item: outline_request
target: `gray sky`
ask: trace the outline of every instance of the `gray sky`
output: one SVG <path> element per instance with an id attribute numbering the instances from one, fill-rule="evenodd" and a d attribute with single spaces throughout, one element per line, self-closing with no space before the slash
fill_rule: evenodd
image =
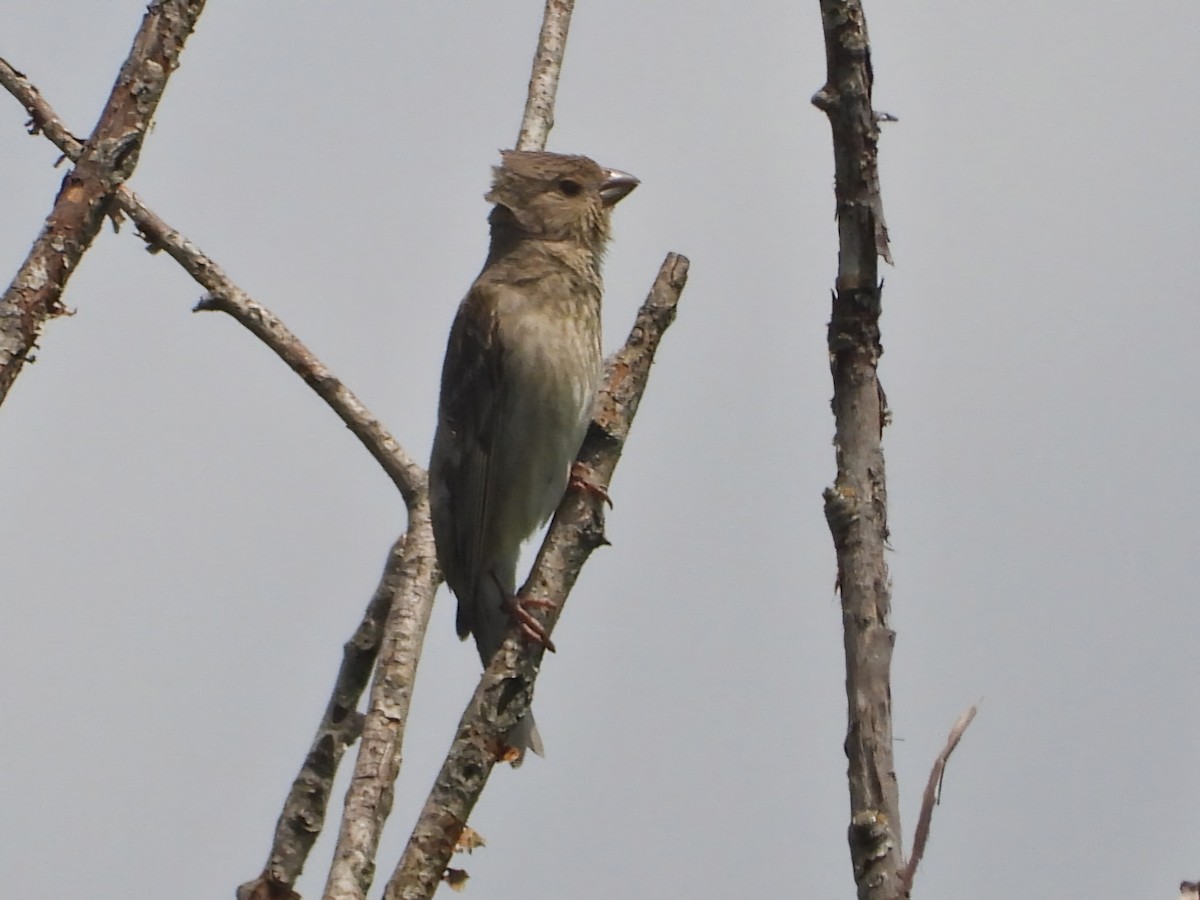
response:
<path id="1" fill-rule="evenodd" d="M 899 117 L 882 141 L 883 195 L 897 266 L 886 271 L 883 380 L 896 417 L 885 440 L 892 503 L 897 761 L 909 844 L 922 785 L 949 727 L 970 702 L 985 701 L 950 766 L 918 897 L 1161 899 L 1200 874 L 1197 556 L 1198 217 L 1196 78 L 1198 4 L 870 2 L 877 107 Z M 690 256 L 693 272 L 614 484 L 608 548 L 591 559 L 564 615 L 536 694 L 547 759 L 496 772 L 472 820 L 489 845 L 464 861 L 476 898 L 850 896 L 840 616 L 820 492 L 834 477 L 825 336 L 836 253 L 828 124 L 807 102 L 824 78 L 818 3 L 579 1 L 549 148 L 589 154 L 644 181 L 618 211 L 607 270 L 606 348 L 619 346 L 665 252 Z M 167 883 L 176 897 L 225 897 L 260 869 L 283 796 L 307 747 L 337 665 L 403 518 L 403 504 L 374 462 L 303 383 L 229 317 L 189 312 L 202 291 L 166 256 L 150 257 L 130 234 L 103 234 L 70 284 L 66 300 L 79 314 L 53 322 L 0 413 L 0 693 L 4 715 L 0 864 L 11 897 L 141 897 Z M 456 304 L 484 260 L 489 168 L 516 135 L 542 3 L 211 2 L 167 92 L 132 186 L 307 342 L 419 458 L 428 454 L 444 339 Z M 78 134 L 91 129 L 140 20 L 143 0 L 0 1 L 0 53 L 29 75 Z M 474 649 L 456 641 L 450 594 L 439 595 L 416 692 L 396 805 L 379 858 L 381 881 L 403 845 L 479 672 Z M 62 179 L 49 143 L 25 136 L 20 106 L 0 97 L 0 272 L 21 262 Z M 332 841 L 322 838 L 299 890 L 319 897 Z"/>

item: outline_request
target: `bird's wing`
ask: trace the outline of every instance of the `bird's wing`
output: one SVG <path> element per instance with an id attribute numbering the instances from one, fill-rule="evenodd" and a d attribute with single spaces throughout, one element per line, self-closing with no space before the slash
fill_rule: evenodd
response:
<path id="1" fill-rule="evenodd" d="M 480 579 L 487 577 L 484 548 L 490 545 L 488 508 L 493 491 L 492 468 L 495 457 L 492 446 L 501 427 L 504 352 L 497 323 L 495 291 L 487 285 L 476 283 L 463 302 L 451 330 L 450 341 L 455 350 L 448 353 L 442 381 L 441 408 L 445 426 L 456 435 L 458 453 L 444 479 L 448 487 L 453 537 L 453 563 L 458 599 L 457 631 L 462 638 L 470 632 L 473 618 L 478 615 L 473 608 L 480 595 Z"/>

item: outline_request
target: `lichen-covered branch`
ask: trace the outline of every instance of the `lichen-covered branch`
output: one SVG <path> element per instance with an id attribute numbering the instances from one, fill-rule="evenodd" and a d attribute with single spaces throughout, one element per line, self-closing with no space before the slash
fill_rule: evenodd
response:
<path id="1" fill-rule="evenodd" d="M 44 322 L 67 312 L 61 301 L 67 281 L 94 240 L 109 209 L 113 193 L 134 171 L 145 136 L 171 73 L 178 67 L 180 54 L 204 6 L 203 0 L 156 0 L 150 4 L 98 122 L 71 171 L 65 177 L 53 207 L 21 268 L 0 301 L 0 403 L 3 401 L 33 349 Z"/>
<path id="2" fill-rule="evenodd" d="M 384 900 L 416 900 L 431 897 L 438 886 L 468 818 L 504 748 L 503 737 L 528 710 L 544 647 L 523 637 L 514 625 L 501 649 L 492 660 L 460 722 L 452 748 L 436 780 L 405 851 L 384 891 Z M 662 336 L 674 318 L 678 300 L 686 282 L 689 263 L 685 257 L 669 253 L 622 349 L 607 363 L 607 373 L 579 459 L 595 474 L 598 483 L 609 484 L 645 389 L 653 359 Z M 583 564 L 594 549 L 604 544 L 603 505 L 599 498 L 571 490 L 559 506 L 521 595 L 535 601 L 552 601 L 539 618 L 547 633 L 551 632 Z"/>
<path id="3" fill-rule="evenodd" d="M 854 878 L 860 900 L 888 900 L 904 896 L 900 873 L 903 863 L 898 788 L 893 762 L 890 669 L 895 634 L 889 626 L 890 588 L 885 553 L 888 538 L 886 482 L 881 439 L 889 411 L 876 369 L 882 352 L 879 327 L 881 299 L 877 259 L 889 257 L 877 168 L 878 125 L 872 106 L 872 72 L 866 22 L 859 0 L 820 0 L 827 59 L 827 82 L 812 101 L 829 116 L 833 137 L 836 207 L 839 235 L 839 259 L 828 338 L 833 385 L 837 474 L 834 485 L 825 491 L 825 513 L 836 551 L 843 617 L 849 723 L 845 744 L 851 805 L 849 840 Z"/>

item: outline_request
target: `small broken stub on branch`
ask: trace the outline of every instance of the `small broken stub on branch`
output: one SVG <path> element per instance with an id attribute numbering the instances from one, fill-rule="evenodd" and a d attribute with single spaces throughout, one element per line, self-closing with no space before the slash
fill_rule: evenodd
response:
<path id="1" fill-rule="evenodd" d="M 463 852 L 470 853 L 475 849 L 485 847 L 486 843 L 483 837 L 476 831 L 469 826 L 464 825 L 462 831 L 458 837 L 455 844 L 455 852 L 459 853 Z"/>

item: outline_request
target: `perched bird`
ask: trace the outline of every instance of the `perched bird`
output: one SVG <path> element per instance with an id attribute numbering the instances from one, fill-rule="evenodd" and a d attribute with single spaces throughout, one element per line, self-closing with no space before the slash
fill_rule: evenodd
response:
<path id="1" fill-rule="evenodd" d="M 438 421 L 429 470 L 433 527 L 439 564 L 458 601 L 457 628 L 460 639 L 472 634 L 485 667 L 501 644 L 510 616 L 521 622 L 526 633 L 550 646 L 545 634 L 516 597 L 516 567 L 521 544 L 553 514 L 567 486 L 571 465 L 582 444 L 601 374 L 601 261 L 608 237 L 611 208 L 640 183 L 632 175 L 601 167 L 589 158 L 541 152 L 504 151 L 489 193 L 491 241 L 485 265 L 461 303 L 451 329 L 442 374 Z M 541 741 L 530 713 L 505 737 L 520 759 L 527 747 L 542 755 Z"/>

